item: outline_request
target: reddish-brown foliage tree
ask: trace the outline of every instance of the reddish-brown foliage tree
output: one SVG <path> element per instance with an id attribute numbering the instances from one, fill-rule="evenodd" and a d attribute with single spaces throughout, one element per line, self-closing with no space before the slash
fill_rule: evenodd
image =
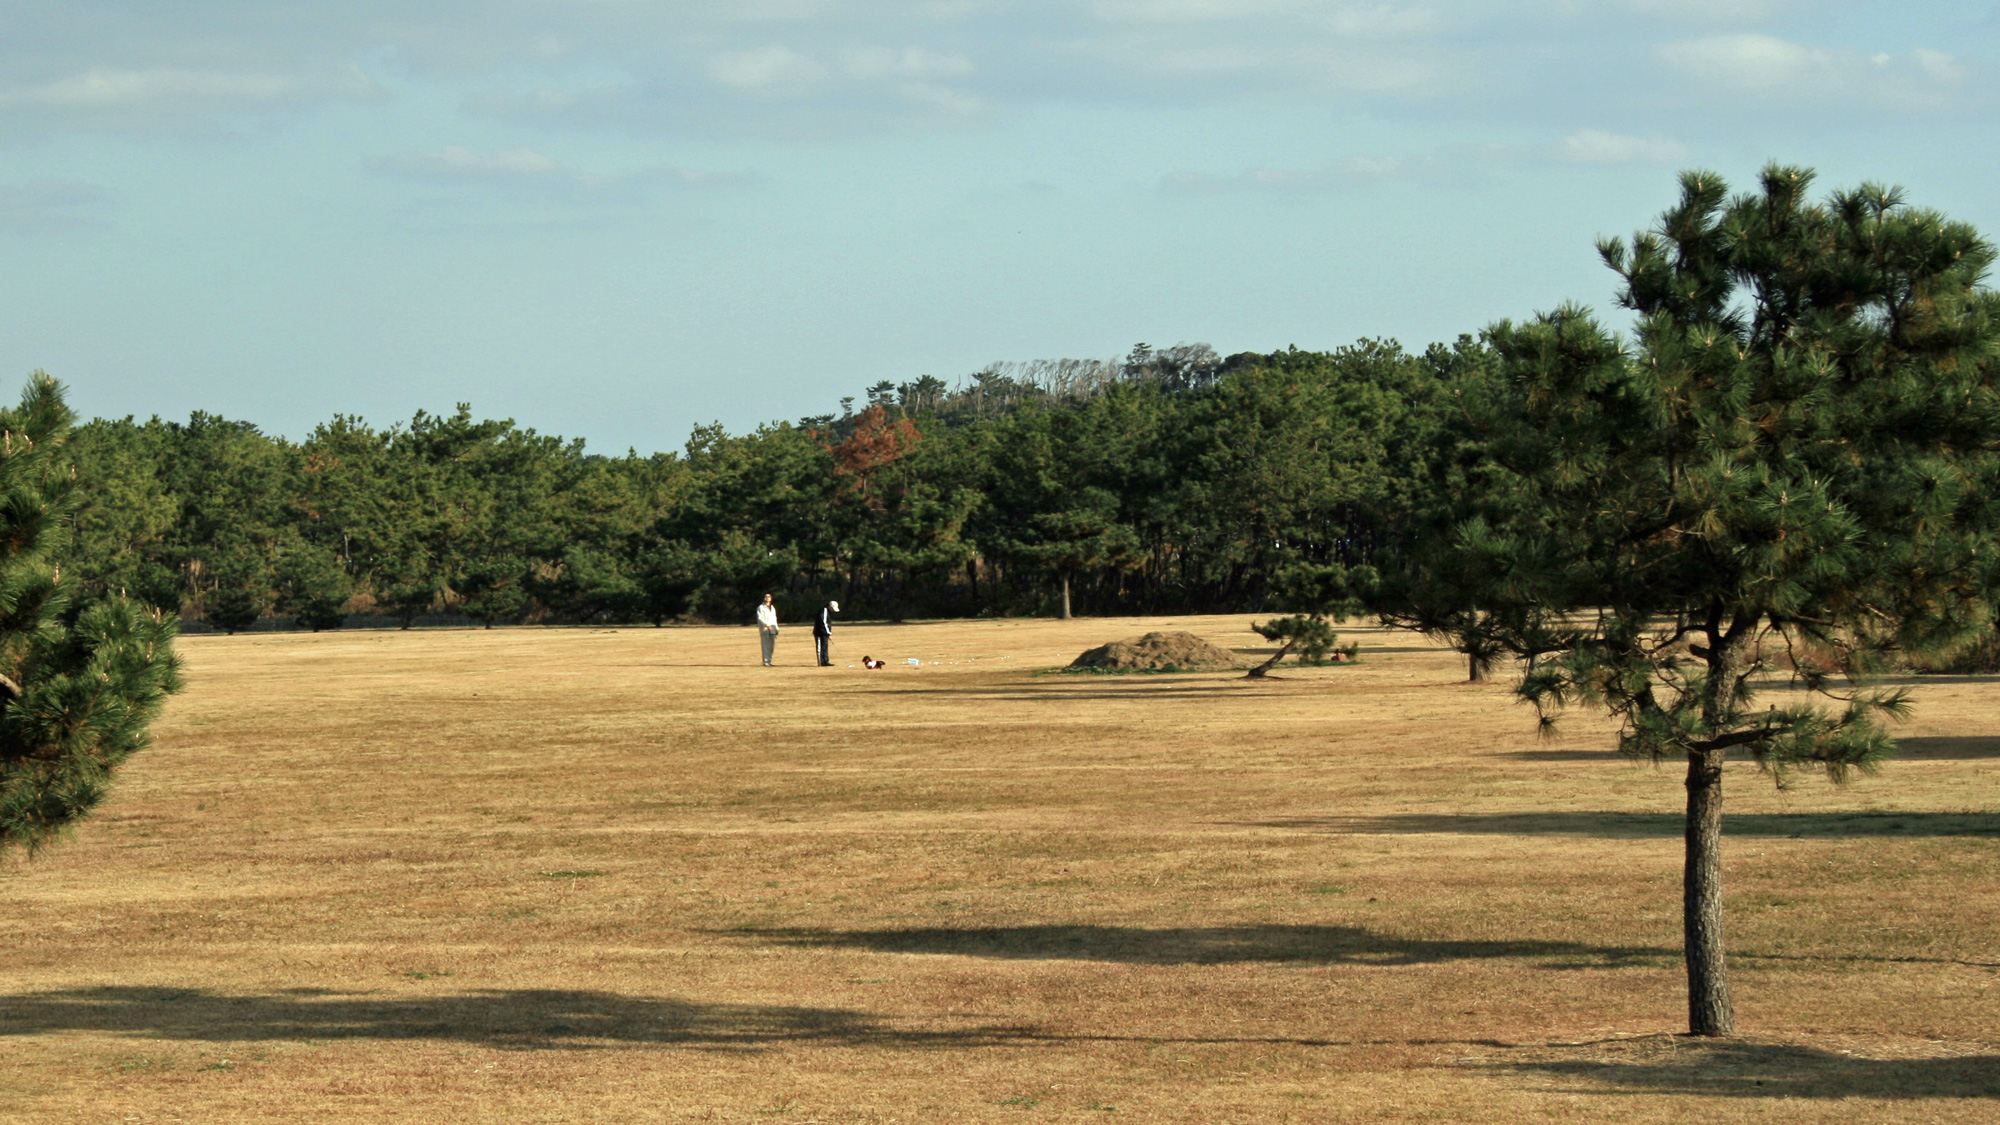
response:
<path id="1" fill-rule="evenodd" d="M 884 407 L 878 404 L 871 406 L 857 418 L 852 434 L 844 441 L 828 447 L 834 459 L 834 473 L 841 479 L 843 490 L 870 508 L 880 510 L 882 503 L 872 490 L 872 479 L 875 471 L 907 455 L 921 439 L 921 434 L 914 422 L 906 417 L 891 422 Z"/>

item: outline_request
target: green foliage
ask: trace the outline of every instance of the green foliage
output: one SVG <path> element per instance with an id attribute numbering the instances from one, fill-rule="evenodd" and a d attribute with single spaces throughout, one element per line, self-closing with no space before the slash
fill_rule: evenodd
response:
<path id="1" fill-rule="evenodd" d="M 202 604 L 204 615 L 210 622 L 231 634 L 250 627 L 271 607 L 273 574 L 255 547 L 239 543 L 212 557 L 214 561 L 205 569 L 209 585 Z"/>
<path id="2" fill-rule="evenodd" d="M 404 629 L 410 628 L 416 618 L 437 608 L 441 595 L 441 584 L 424 558 L 406 561 L 389 574 L 378 596 L 379 604 L 392 616 L 400 620 Z"/>
<path id="3" fill-rule="evenodd" d="M 991 367 L 955 389 L 934 376 L 873 387 L 867 408 L 738 434 L 698 426 L 681 453 L 606 458 L 508 421 L 477 420 L 466 406 L 383 428 L 340 414 L 295 444 L 241 422 L 198 412 L 185 422 L 98 420 L 77 431 L 78 464 L 105 484 L 81 506 L 64 560 L 90 593 L 120 592 L 230 629 L 246 627 L 274 607 L 308 627 L 332 627 L 345 605 L 413 621 L 429 612 L 458 612 L 481 622 L 737 620 L 768 591 L 788 615 L 836 596 L 860 615 L 1060 612 L 1067 602 L 1092 613 L 1275 609 L 1280 574 L 1302 566 L 1339 574 L 1377 562 L 1436 455 L 1438 365 L 1383 341 L 1333 351 L 1218 357 L 1204 346 L 1138 347 L 1122 361 L 1054 360 Z"/>
<path id="4" fill-rule="evenodd" d="M 294 540 L 285 546 L 274 568 L 277 590 L 276 609 L 293 616 L 299 624 L 315 632 L 340 627 L 345 623 L 348 603 L 354 591 L 353 583 L 336 555 L 329 549 L 321 545 Z"/>
<path id="5" fill-rule="evenodd" d="M 1301 663 L 1320 663 L 1338 646 L 1338 635 L 1329 621 L 1317 614 L 1297 614 L 1252 625 L 1252 629 L 1267 640 L 1280 643 L 1280 647 L 1265 661 L 1250 670 L 1246 678 L 1262 678 L 1286 656 L 1296 651 Z"/>
<path id="6" fill-rule="evenodd" d="M 1456 571 L 1486 616 L 1481 626 L 1507 651 L 1540 657 L 1522 692 L 1550 718 L 1575 701 L 1605 705 L 1626 722 L 1626 749 L 1650 757 L 1702 751 L 1725 738 L 1776 770 L 1810 764 L 1835 774 L 1869 766 L 1888 745 L 1877 720 L 1901 708 L 1900 692 L 1841 695 L 1837 715 L 1814 708 L 1754 709 L 1760 642 L 1767 634 L 1808 687 L 1867 680 L 1894 653 L 1933 653 L 1960 643 L 1986 623 L 2000 531 L 2000 398 L 1993 387 L 2000 303 L 1977 282 L 1994 255 L 1970 228 L 1903 205 L 1898 194 L 1871 186 L 1808 202 L 1806 172 L 1772 167 L 1757 193 L 1730 199 L 1712 174 L 1685 176 L 1682 202 L 1653 230 L 1602 251 L 1627 282 L 1620 301 L 1641 315 L 1630 349 L 1573 306 L 1490 333 L 1508 385 L 1477 408 L 1494 470 L 1478 510 L 1437 547 L 1433 572 Z"/>
<path id="7" fill-rule="evenodd" d="M 1721 761 L 1733 749 L 1751 754 L 1782 781 L 1789 770 L 1812 767 L 1837 780 L 1872 770 L 1892 746 L 1884 723 L 1906 713 L 1907 694 L 1866 685 L 1890 660 L 1943 654 L 1989 627 L 2000 564 L 2000 298 L 1980 285 L 1995 253 L 1969 226 L 1905 204 L 1898 192 L 1869 185 L 1812 202 L 1809 172 L 1772 166 L 1755 192 L 1733 197 L 1712 173 L 1685 174 L 1681 199 L 1653 229 L 1599 250 L 1626 282 L 1618 300 L 1638 315 L 1636 338 L 1621 341 L 1576 305 L 1489 330 L 1496 375 L 1460 384 L 1466 459 L 1441 458 L 1432 508 L 1391 587 L 1403 622 L 1455 636 L 1471 654 L 1507 652 L 1531 660 L 1519 690 L 1548 727 L 1570 706 L 1602 708 L 1620 721 L 1627 754 L 1688 761 L 1689 822 L 1686 900 L 1692 1029 L 1724 1035 L 1732 1027 L 1720 939 Z M 1762 675 L 1785 670 L 1826 702 L 1756 706 Z"/>
<path id="8" fill-rule="evenodd" d="M 531 600 L 527 590 L 529 579 L 527 562 L 516 557 L 499 556 L 481 559 L 469 567 L 459 586 L 459 611 L 490 628 L 496 621 L 517 621 L 527 612 Z"/>
<path id="9" fill-rule="evenodd" d="M 72 419 L 58 383 L 38 372 L 30 381 L 17 408 L 0 412 L 0 678 L 0 849 L 19 847 L 31 852 L 93 808 L 103 798 L 118 766 L 148 742 L 148 727 L 166 696 L 179 689 L 178 662 L 172 653 L 175 617 L 115 594 L 79 601 L 91 591 L 58 565 L 68 521 L 92 486 L 76 472 L 68 442 Z"/>

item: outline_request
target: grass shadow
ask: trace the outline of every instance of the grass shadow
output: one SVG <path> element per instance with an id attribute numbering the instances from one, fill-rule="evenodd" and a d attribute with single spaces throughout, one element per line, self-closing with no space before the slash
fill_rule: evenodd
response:
<path id="1" fill-rule="evenodd" d="M 1290 818 L 1249 822 L 1245 826 L 1298 830 L 1329 834 L 1433 834 L 1589 836 L 1620 838 L 1681 837 L 1686 823 L 1681 813 L 1590 812 L 1483 814 L 1411 814 Z M 1726 815 L 1724 819 L 1724 834 L 1739 837 L 1798 838 L 2000 836 L 2000 813 L 1884 812 L 1832 812 L 1824 813 L 1757 813 Z"/>
<path id="2" fill-rule="evenodd" d="M 1606 1057 L 1506 1063 L 1502 1068 L 1518 1074 L 1567 1079 L 1577 1083 L 1562 1092 L 1609 1094 L 1672 1094 L 1743 1098 L 1876 1098 L 1881 1099 L 2000 1098 L 2000 1058 L 1992 1055 L 1893 1059 L 1866 1058 L 1807 1046 L 1730 1041 L 1694 1045 L 1683 1040 L 1663 1048 L 1656 1045 Z"/>
<path id="3" fill-rule="evenodd" d="M 1481 959 L 1519 959 L 1539 962 L 1542 968 L 1575 969 L 1676 962 L 1675 950 L 1644 946 L 1602 946 L 1571 942 L 1528 940 L 1470 941 L 1408 939 L 1348 926 L 1259 925 L 1156 929 L 1097 925 L 1057 925 L 850 930 L 751 928 L 726 932 L 794 947 L 846 947 L 888 953 L 926 953 L 1006 959 L 1100 961 L 1157 965 L 1273 963 L 1407 965 Z"/>
<path id="4" fill-rule="evenodd" d="M 0 1038 L 30 1034 L 85 1032 L 210 1042 L 373 1039 L 457 1041 L 507 1049 L 580 1049 L 621 1045 L 675 1045 L 722 1050 L 752 1050 L 794 1043 L 907 1047 L 972 1046 L 1021 1038 L 1021 1029 L 991 1027 L 935 1031 L 900 1030 L 867 1013 L 842 1009 L 697 1003 L 678 999 L 571 990 L 485 990 L 419 997 L 304 989 L 241 996 L 207 990 L 148 987 L 99 987 L 35 992 L 0 997 Z"/>

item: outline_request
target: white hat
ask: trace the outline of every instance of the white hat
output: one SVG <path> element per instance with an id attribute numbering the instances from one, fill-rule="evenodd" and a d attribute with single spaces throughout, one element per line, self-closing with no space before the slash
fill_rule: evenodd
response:
<path id="1" fill-rule="evenodd" d="M 836 600 L 829 602 L 829 608 L 835 612 L 840 612 L 839 602 Z"/>

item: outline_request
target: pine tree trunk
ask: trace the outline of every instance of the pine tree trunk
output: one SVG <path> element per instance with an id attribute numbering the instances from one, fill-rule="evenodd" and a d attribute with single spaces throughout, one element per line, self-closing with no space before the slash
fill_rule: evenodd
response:
<path id="1" fill-rule="evenodd" d="M 1289 640 L 1270 657 L 1262 663 L 1254 667 L 1247 673 L 1245 678 L 1266 678 L 1268 672 L 1288 654 L 1296 643 L 1296 640 Z"/>
<path id="2" fill-rule="evenodd" d="M 1068 620 L 1072 619 L 1070 578 L 1069 571 L 1063 571 L 1061 578 L 1061 619 Z"/>
<path id="3" fill-rule="evenodd" d="M 1468 653 L 1468 683 L 1481 683 L 1487 681 L 1488 673 L 1486 665 L 1476 653 Z"/>
<path id="4" fill-rule="evenodd" d="M 1688 793 L 1685 842 L 1684 891 L 1684 954 L 1688 978 L 1689 1034 L 1704 1036 L 1733 1035 L 1733 1011 L 1726 964 L 1721 880 L 1722 778 L 1723 750 L 1691 751 L 1686 785 Z"/>

